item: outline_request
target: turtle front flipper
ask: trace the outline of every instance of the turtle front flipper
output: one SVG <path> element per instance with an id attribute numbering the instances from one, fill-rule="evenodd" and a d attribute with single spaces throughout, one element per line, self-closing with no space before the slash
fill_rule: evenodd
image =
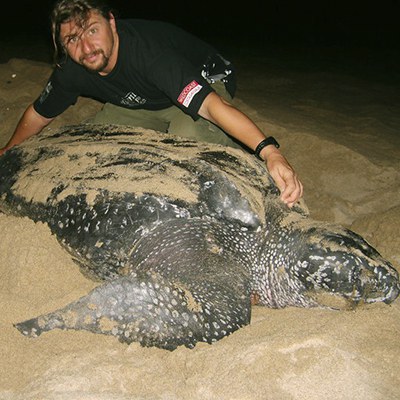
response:
<path id="1" fill-rule="evenodd" d="M 198 341 L 213 342 L 249 323 L 250 317 L 250 298 L 248 293 L 242 293 L 238 287 L 231 287 L 224 278 L 217 284 L 213 278 L 213 286 L 203 281 L 199 283 L 197 291 L 189 288 L 177 281 L 171 282 L 156 273 L 147 272 L 119 278 L 97 287 L 86 296 L 56 311 L 16 324 L 15 327 L 26 336 L 36 337 L 44 332 L 56 329 L 86 330 L 91 332 L 115 336 L 122 342 L 130 343 L 137 342 L 144 346 L 154 346 L 171 350 L 181 345 L 193 348 Z M 204 289 L 204 287 L 208 287 L 208 294 Z"/>

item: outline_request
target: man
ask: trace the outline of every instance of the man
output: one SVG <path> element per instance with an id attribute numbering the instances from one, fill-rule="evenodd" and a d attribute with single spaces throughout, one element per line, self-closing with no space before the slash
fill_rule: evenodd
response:
<path id="1" fill-rule="evenodd" d="M 116 20 L 108 7 L 97 0 L 59 0 L 55 5 L 52 15 L 52 32 L 57 54 L 61 54 L 64 59 L 58 64 L 39 98 L 27 108 L 20 120 L 13 135 L 0 154 L 31 136 L 40 132 L 58 115 L 74 104 L 79 96 L 91 97 L 106 103 L 102 111 L 91 121 L 97 123 L 122 123 L 169 132 L 202 140 L 235 146 L 237 141 L 264 160 L 270 173 L 281 192 L 281 199 L 291 207 L 302 195 L 303 188 L 294 171 L 278 149 L 279 145 L 272 137 L 267 138 L 254 123 L 227 100 L 234 94 L 234 73 L 232 65 L 227 61 L 211 46 L 170 24 L 153 21 L 131 20 Z"/>

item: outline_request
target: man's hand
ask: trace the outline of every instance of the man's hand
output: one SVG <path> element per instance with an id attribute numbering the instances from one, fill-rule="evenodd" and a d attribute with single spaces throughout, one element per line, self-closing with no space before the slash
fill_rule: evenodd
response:
<path id="1" fill-rule="evenodd" d="M 48 125 L 54 118 L 46 118 L 37 113 L 34 109 L 33 105 L 31 103 L 25 111 L 17 125 L 17 126 L 12 136 L 4 148 L 0 148 L 0 156 L 12 147 L 21 143 L 25 140 L 34 135 L 42 131 L 42 129 Z"/>
<path id="2" fill-rule="evenodd" d="M 299 180 L 294 170 L 283 155 L 277 149 L 273 148 L 274 149 L 268 153 L 266 164 L 270 173 L 281 193 L 281 200 L 291 207 L 303 196 L 303 185 Z M 272 145 L 267 147 L 273 147 Z"/>

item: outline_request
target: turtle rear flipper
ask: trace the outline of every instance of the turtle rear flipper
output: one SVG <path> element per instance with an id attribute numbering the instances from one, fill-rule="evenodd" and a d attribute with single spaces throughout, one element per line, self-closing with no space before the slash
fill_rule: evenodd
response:
<path id="1" fill-rule="evenodd" d="M 40 317 L 38 318 L 34 318 L 20 323 L 14 324 L 14 327 L 18 329 L 22 334 L 28 337 L 34 338 L 40 336 L 43 331 L 39 324 L 39 321 Z"/>

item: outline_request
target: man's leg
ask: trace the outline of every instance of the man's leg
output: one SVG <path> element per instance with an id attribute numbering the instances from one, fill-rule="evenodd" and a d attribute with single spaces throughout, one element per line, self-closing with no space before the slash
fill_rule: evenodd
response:
<path id="1" fill-rule="evenodd" d="M 169 125 L 169 121 L 165 120 L 163 110 L 159 111 L 139 110 L 132 110 L 106 103 L 103 107 L 94 117 L 90 122 L 101 124 L 111 124 L 135 126 L 147 129 L 151 129 L 163 132 L 167 131 Z"/>
<path id="2" fill-rule="evenodd" d="M 198 141 L 220 144 L 236 148 L 241 148 L 243 147 L 222 130 L 210 122 L 202 118 L 195 121 L 176 106 L 172 106 L 166 109 L 157 111 L 145 110 L 132 110 L 106 103 L 90 122 L 102 124 L 111 124 L 135 126 L 158 131 L 171 133 L 183 137 Z M 217 93 L 229 101 L 231 99 L 222 82 L 217 82 L 212 85 Z"/>

